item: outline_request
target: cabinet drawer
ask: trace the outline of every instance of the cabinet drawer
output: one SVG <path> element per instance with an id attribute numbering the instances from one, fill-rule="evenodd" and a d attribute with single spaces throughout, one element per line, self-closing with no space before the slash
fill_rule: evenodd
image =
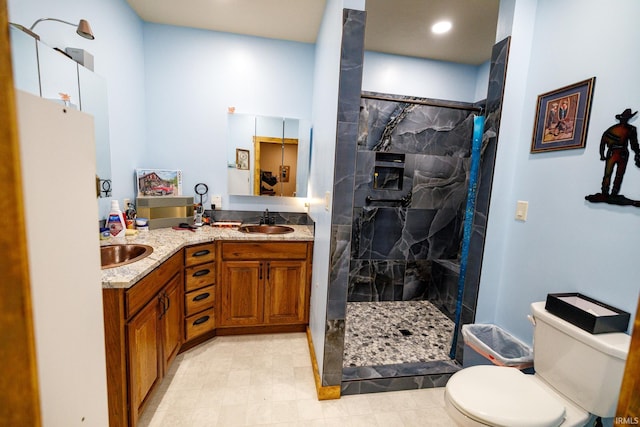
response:
<path id="1" fill-rule="evenodd" d="M 185 300 L 186 316 L 189 316 L 199 312 L 207 308 L 213 308 L 214 304 L 214 286 L 208 286 L 199 290 L 191 292 L 185 295 Z"/>
<path id="2" fill-rule="evenodd" d="M 245 242 L 222 242 L 222 257 L 226 260 L 245 260 L 274 259 L 306 259 L 307 255 L 307 242 L 272 242 L 268 243 L 254 242 L 249 243 Z"/>
<path id="3" fill-rule="evenodd" d="M 187 292 L 204 287 L 205 286 L 215 284 L 215 263 L 212 262 L 196 266 L 185 268 L 185 289 Z"/>
<path id="4" fill-rule="evenodd" d="M 200 313 L 189 317 L 185 319 L 185 339 L 188 341 L 196 337 L 214 329 L 215 328 L 214 309 L 212 308 Z"/>
<path id="5" fill-rule="evenodd" d="M 185 248 L 185 256 L 184 260 L 185 266 L 192 266 L 198 264 L 214 261 L 215 257 L 215 245 L 212 243 L 207 243 L 207 244 L 192 246 Z"/>
<path id="6" fill-rule="evenodd" d="M 125 300 L 126 318 L 130 318 L 134 314 L 148 302 L 151 298 L 155 296 L 158 292 L 175 274 L 181 270 L 182 266 L 182 255 L 179 251 L 133 286 L 126 291 Z"/>

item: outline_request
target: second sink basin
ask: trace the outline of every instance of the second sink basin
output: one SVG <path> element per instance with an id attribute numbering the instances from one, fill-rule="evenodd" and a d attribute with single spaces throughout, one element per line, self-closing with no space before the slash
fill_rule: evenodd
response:
<path id="1" fill-rule="evenodd" d="M 295 230 L 291 227 L 280 225 L 246 225 L 239 227 L 239 231 L 246 233 L 251 233 L 274 234 L 283 234 L 290 233 Z"/>
<path id="2" fill-rule="evenodd" d="M 151 254 L 153 251 L 153 247 L 147 245 L 137 244 L 119 244 L 115 245 L 101 246 L 101 265 L 102 269 L 117 267 L 135 262 L 144 258 Z"/>

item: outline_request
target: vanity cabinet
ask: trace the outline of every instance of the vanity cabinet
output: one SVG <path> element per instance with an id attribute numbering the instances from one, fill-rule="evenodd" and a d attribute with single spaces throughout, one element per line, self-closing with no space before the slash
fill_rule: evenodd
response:
<path id="1" fill-rule="evenodd" d="M 184 307 L 185 312 L 184 321 L 184 342 L 198 342 L 209 337 L 215 329 L 214 305 L 215 301 L 215 279 L 216 275 L 215 262 L 215 243 L 210 243 L 185 247 L 184 256 L 184 284 L 185 288 Z"/>
<path id="2" fill-rule="evenodd" d="M 145 400 L 156 384 L 162 379 L 170 364 L 178 353 L 182 340 L 181 326 L 182 314 L 181 306 L 182 284 L 181 278 L 178 273 L 171 280 L 152 300 L 148 302 L 134 318 L 127 323 L 126 330 L 128 345 L 129 391 L 131 402 L 132 416 L 136 418 L 142 410 Z"/>
<path id="3" fill-rule="evenodd" d="M 229 328 L 255 326 L 265 328 L 282 326 L 291 326 L 290 331 L 308 324 L 311 242 L 221 242 L 221 262 L 219 286 L 220 298 L 218 324 L 218 333 L 225 334 L 224 328 Z"/>
<path id="4" fill-rule="evenodd" d="M 150 394 L 167 372 L 171 363 L 180 350 L 183 340 L 183 303 L 184 297 L 183 256 L 181 250 L 129 289 L 103 289 L 103 296 L 107 366 L 107 383 L 109 399 L 109 418 L 110 426 L 135 426 Z"/>

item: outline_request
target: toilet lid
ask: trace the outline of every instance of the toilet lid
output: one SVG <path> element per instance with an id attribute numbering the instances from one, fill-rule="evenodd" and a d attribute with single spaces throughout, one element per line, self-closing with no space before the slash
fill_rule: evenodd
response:
<path id="1" fill-rule="evenodd" d="M 446 395 L 449 400 L 460 412 L 477 421 L 496 426 L 523 427 L 546 427 L 559 426 L 563 421 L 565 414 L 564 405 L 553 397 L 551 393 L 534 381 L 529 376 L 514 368 L 485 365 L 481 365 L 463 369 L 454 374 L 449 380 L 446 386 Z"/>

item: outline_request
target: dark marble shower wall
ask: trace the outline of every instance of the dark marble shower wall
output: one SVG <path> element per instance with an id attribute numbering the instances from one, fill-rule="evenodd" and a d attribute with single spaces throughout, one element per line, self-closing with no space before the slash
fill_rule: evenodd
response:
<path id="1" fill-rule="evenodd" d="M 348 302 L 430 300 L 452 319 L 455 312 L 455 299 L 450 298 L 458 285 L 441 268 L 458 264 L 469 174 L 474 105 L 456 103 L 454 108 L 446 107 L 452 103 L 420 98 L 364 93 L 361 100 L 354 189 L 354 202 Z M 444 106 L 425 105 L 428 103 Z"/>

